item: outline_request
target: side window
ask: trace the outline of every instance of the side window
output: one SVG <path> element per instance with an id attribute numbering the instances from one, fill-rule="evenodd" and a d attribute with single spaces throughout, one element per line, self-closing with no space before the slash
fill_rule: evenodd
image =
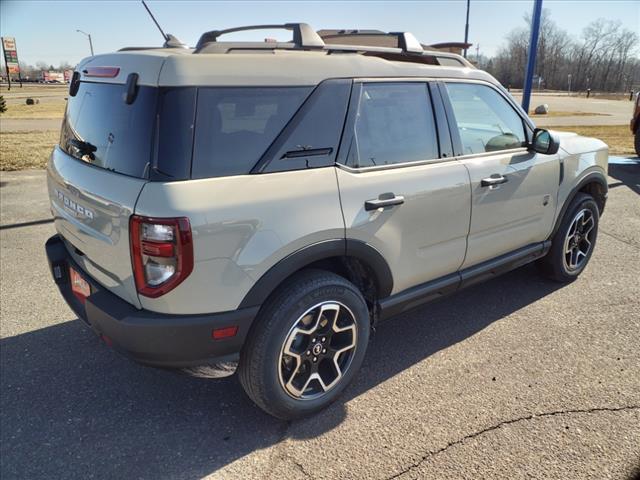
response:
<path id="1" fill-rule="evenodd" d="M 448 94 L 453 108 L 463 148 L 463 155 L 490 152 L 515 148 L 523 146 L 526 140 L 522 119 L 506 100 L 500 94 L 490 87 L 483 85 L 468 83 L 446 83 Z"/>
<path id="2" fill-rule="evenodd" d="M 198 93 L 196 129 L 192 170 L 192 178 L 202 178 L 246 174 L 250 171 L 304 101 L 311 89 L 306 87 L 262 87 L 228 88 L 201 88 Z"/>
<path id="3" fill-rule="evenodd" d="M 334 165 L 339 142 L 342 132 L 352 84 L 351 80 L 338 79 L 322 81 L 307 99 L 277 139 L 265 154 L 257 171 L 265 173 L 323 167 Z"/>
<path id="4" fill-rule="evenodd" d="M 426 83 L 371 83 L 362 85 L 354 127 L 354 137 L 348 155 L 348 164 L 357 167 L 368 167 L 434 159 L 439 157 L 436 129 L 433 112 Z"/>

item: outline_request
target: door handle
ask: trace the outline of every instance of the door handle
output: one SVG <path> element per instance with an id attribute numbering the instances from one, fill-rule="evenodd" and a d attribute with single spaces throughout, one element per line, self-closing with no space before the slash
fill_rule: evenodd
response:
<path id="1" fill-rule="evenodd" d="M 380 195 L 378 199 L 369 200 L 365 201 L 364 207 L 366 211 L 370 211 L 375 210 L 389 206 L 399 205 L 403 204 L 405 200 L 404 196 L 397 196 L 393 193 L 385 193 Z"/>
<path id="2" fill-rule="evenodd" d="M 507 177 L 500 174 L 493 174 L 489 177 L 481 180 L 481 185 L 482 187 L 493 186 L 506 183 L 509 179 Z"/>

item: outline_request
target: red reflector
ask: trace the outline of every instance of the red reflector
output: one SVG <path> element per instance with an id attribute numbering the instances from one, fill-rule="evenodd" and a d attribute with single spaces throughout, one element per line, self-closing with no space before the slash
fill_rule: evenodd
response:
<path id="1" fill-rule="evenodd" d="M 80 301 L 80 302 L 84 304 L 86 299 L 91 293 L 91 289 L 89 284 L 82 277 L 76 270 L 71 267 L 69 269 L 72 292 Z"/>
<path id="2" fill-rule="evenodd" d="M 82 72 L 85 76 L 90 77 L 94 77 L 111 78 L 115 77 L 119 74 L 120 68 L 118 67 L 86 67 Z"/>
<path id="3" fill-rule="evenodd" d="M 214 340 L 217 340 L 232 337 L 236 335 L 238 330 L 238 326 L 233 326 L 229 327 L 226 327 L 218 329 L 214 329 L 212 332 L 212 336 Z"/>
<path id="4" fill-rule="evenodd" d="M 173 257 L 174 253 L 173 243 L 159 243 L 147 241 L 142 241 L 142 251 L 145 255 L 161 257 Z"/>

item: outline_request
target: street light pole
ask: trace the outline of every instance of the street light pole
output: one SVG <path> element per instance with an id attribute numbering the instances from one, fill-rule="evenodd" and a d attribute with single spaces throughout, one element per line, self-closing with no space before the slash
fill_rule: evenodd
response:
<path id="1" fill-rule="evenodd" d="M 75 30 L 79 33 L 83 34 L 88 37 L 89 44 L 90 46 L 91 56 L 94 56 L 94 52 L 92 42 L 91 35 L 81 30 Z"/>
<path id="2" fill-rule="evenodd" d="M 534 0 L 534 5 L 532 19 L 528 56 L 527 67 L 526 67 L 522 101 L 522 108 L 528 113 L 530 101 L 533 77 L 535 66 L 537 47 L 542 9 L 542 0 Z"/>
<path id="3" fill-rule="evenodd" d="M 467 58 L 467 46 L 466 46 L 468 43 L 469 23 L 470 4 L 470 0 L 467 0 L 466 20 L 465 29 L 465 37 L 464 41 L 465 45 L 464 52 L 464 58 Z"/>

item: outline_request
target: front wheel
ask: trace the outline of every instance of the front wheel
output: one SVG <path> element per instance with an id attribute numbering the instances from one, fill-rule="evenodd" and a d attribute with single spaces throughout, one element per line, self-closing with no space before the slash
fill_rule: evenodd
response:
<path id="1" fill-rule="evenodd" d="M 288 420 L 311 414 L 324 408 L 334 401 L 350 382 L 362 363 L 368 343 L 370 326 L 369 313 L 367 305 L 360 292 L 352 283 L 333 273 L 317 270 L 310 270 L 295 275 L 288 281 L 268 300 L 258 317 L 241 354 L 239 369 L 239 378 L 247 394 L 262 409 L 273 416 Z"/>
<path id="2" fill-rule="evenodd" d="M 569 206 L 558 230 L 552 239 L 552 245 L 548 254 L 539 261 L 539 265 L 544 274 L 554 280 L 561 282 L 570 282 L 577 278 L 588 264 L 594 249 L 597 237 L 599 221 L 599 211 L 597 205 L 591 196 L 583 193 L 578 193 Z"/>

